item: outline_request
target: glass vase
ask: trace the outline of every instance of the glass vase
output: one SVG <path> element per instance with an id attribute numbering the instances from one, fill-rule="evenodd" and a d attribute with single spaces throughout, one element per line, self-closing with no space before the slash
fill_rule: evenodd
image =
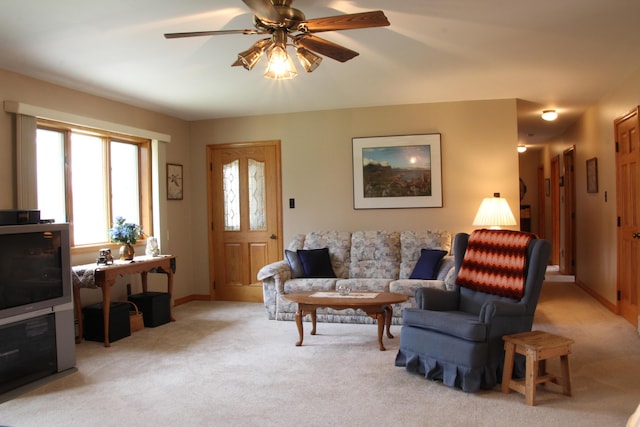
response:
<path id="1" fill-rule="evenodd" d="M 134 247 L 131 244 L 128 243 L 124 244 L 120 247 L 120 259 L 123 260 L 133 260 L 135 253 Z"/>

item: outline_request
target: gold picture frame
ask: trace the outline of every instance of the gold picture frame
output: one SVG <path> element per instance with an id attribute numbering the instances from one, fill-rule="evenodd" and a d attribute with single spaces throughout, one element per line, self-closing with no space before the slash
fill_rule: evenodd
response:
<path id="1" fill-rule="evenodd" d="M 167 200 L 183 200 L 183 166 L 179 164 L 173 164 L 167 163 L 166 167 L 167 179 Z"/>

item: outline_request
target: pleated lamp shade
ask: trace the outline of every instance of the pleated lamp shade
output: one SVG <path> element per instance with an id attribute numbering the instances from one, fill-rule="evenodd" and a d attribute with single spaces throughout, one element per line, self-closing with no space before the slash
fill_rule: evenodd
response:
<path id="1" fill-rule="evenodd" d="M 494 197 L 484 198 L 473 221 L 473 226 L 477 226 L 488 227 L 492 229 L 499 229 L 503 226 L 512 226 L 517 224 L 516 220 L 505 198 L 500 197 L 500 193 L 494 193 Z"/>

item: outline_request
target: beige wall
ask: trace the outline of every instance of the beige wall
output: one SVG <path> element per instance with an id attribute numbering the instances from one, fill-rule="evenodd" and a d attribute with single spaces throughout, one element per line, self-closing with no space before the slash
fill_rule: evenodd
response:
<path id="1" fill-rule="evenodd" d="M 208 270 L 205 145 L 224 143 L 280 139 L 282 143 L 282 162 L 284 246 L 294 234 L 315 229 L 389 229 L 440 228 L 455 232 L 473 230 L 471 223 L 481 199 L 497 191 L 506 197 L 517 215 L 518 197 L 518 168 L 516 110 L 516 100 L 473 101 L 325 111 L 201 121 L 190 123 L 150 111 L 78 92 L 9 72 L 0 70 L 0 95 L 3 101 L 10 100 L 171 135 L 173 141 L 166 147 L 166 162 L 184 164 L 184 201 L 166 202 L 168 230 L 162 230 L 165 250 L 178 256 L 175 297 L 208 294 Z M 443 208 L 366 210 L 353 210 L 351 137 L 416 134 L 437 133 L 442 134 Z M 0 209 L 15 208 L 15 155 L 13 145 L 13 115 L 4 112 L 0 116 L 0 149 L 4 154 L 0 160 L 0 177 L 3 187 L 0 196 Z M 288 209 L 288 198 L 296 198 L 296 209 Z"/>
<path id="2" fill-rule="evenodd" d="M 455 232 L 472 230 L 471 222 L 481 199 L 497 191 L 505 195 L 517 216 L 518 203 L 518 168 L 516 114 L 516 100 L 473 101 L 339 110 L 201 121 L 190 123 L 158 113 L 57 86 L 0 69 L 0 99 L 9 100 L 171 135 L 172 141 L 166 148 L 166 162 L 184 164 L 185 200 L 165 202 L 168 230 L 163 230 L 164 250 L 178 255 L 175 297 L 208 293 L 208 271 L 205 146 L 211 144 L 266 140 L 281 140 L 282 155 L 284 246 L 295 233 L 316 229 L 385 229 L 440 228 Z M 640 103 L 640 73 L 636 73 L 593 107 L 561 138 L 541 150 L 547 178 L 549 174 L 549 159 L 572 145 L 576 145 L 577 227 L 577 280 L 614 305 L 616 292 L 616 225 L 613 120 Z M 442 134 L 443 208 L 371 210 L 353 210 L 351 137 L 413 134 L 438 133 Z M 3 112 L 0 116 L 0 209 L 14 208 L 16 182 L 13 115 Z M 599 193 L 586 193 L 586 159 L 598 157 Z M 288 198 L 296 198 L 296 209 L 288 209 Z M 522 172 L 532 179 L 532 169 Z"/>
<path id="3" fill-rule="evenodd" d="M 519 199 L 516 108 L 516 100 L 456 102 L 325 111 L 202 121 L 191 123 L 191 150 L 193 173 L 194 252 L 204 251 L 206 247 L 206 145 L 213 144 L 269 140 L 280 140 L 282 145 L 282 164 L 284 247 L 294 234 L 321 229 L 386 229 L 393 230 L 437 228 L 456 232 L 473 230 L 472 221 L 481 200 L 497 191 L 507 198 L 516 216 Z M 444 208 L 354 210 L 352 182 L 352 137 L 417 134 L 441 133 Z M 201 258 L 195 268 L 198 282 L 204 282 L 206 259 Z M 288 198 L 296 198 L 296 209 L 288 209 Z"/>
<path id="4" fill-rule="evenodd" d="M 576 265 L 576 280 L 615 306 L 617 286 L 616 264 L 617 260 L 616 235 L 616 188 L 615 167 L 614 120 L 631 110 L 640 104 L 640 72 L 635 74 L 586 112 L 576 124 L 561 138 L 553 143 L 549 152 L 549 159 L 572 145 L 576 145 L 576 226 L 577 242 Z M 586 193 L 586 160 L 597 157 L 598 169 L 598 193 Z"/>
<path id="5" fill-rule="evenodd" d="M 189 140 L 188 123 L 168 116 L 64 88 L 24 76 L 6 71 L 0 69 L 0 101 L 14 101 L 98 120 L 124 125 L 170 135 L 172 142 L 166 145 L 165 153 L 166 161 L 185 165 L 185 192 L 183 201 L 166 202 L 164 206 L 168 230 L 163 230 L 163 252 L 176 254 L 178 258 L 175 280 L 176 285 L 175 296 L 180 297 L 197 293 L 198 288 L 192 278 L 191 260 L 192 256 L 190 217 L 191 213 L 190 201 L 192 197 L 190 177 Z M 0 209 L 11 209 L 16 207 L 16 179 L 14 137 L 14 115 L 3 111 L 0 114 L 0 177 Z M 92 254 L 74 255 L 73 260 L 75 264 L 95 261 L 97 252 Z"/>
<path id="6" fill-rule="evenodd" d="M 284 245 L 296 233 L 316 229 L 374 229 L 444 228 L 453 232 L 472 230 L 471 222 L 481 199 L 498 190 L 507 198 L 515 212 L 518 205 L 518 162 L 515 100 L 473 101 L 325 111 L 202 121 L 190 123 L 158 113 L 57 86 L 0 69 L 0 99 L 10 100 L 171 135 L 173 141 L 166 147 L 166 162 L 184 164 L 184 200 L 165 203 L 168 229 L 163 231 L 164 250 L 178 255 L 175 297 L 208 293 L 208 272 L 205 146 L 211 144 L 265 140 L 282 140 L 284 223 Z M 576 145 L 577 227 L 577 280 L 614 305 L 616 289 L 616 226 L 613 120 L 640 103 L 640 73 L 636 73 L 590 109 L 565 135 L 542 149 L 545 175 L 549 177 L 549 159 L 572 145 Z M 443 191 L 444 207 L 424 209 L 353 210 L 351 137 L 414 134 L 418 133 L 442 133 Z M 15 153 L 13 141 L 13 115 L 3 112 L 0 116 L 0 209 L 15 208 Z M 598 157 L 599 191 L 596 195 L 586 193 L 586 159 Z M 288 209 L 288 198 L 296 198 L 296 209 Z"/>

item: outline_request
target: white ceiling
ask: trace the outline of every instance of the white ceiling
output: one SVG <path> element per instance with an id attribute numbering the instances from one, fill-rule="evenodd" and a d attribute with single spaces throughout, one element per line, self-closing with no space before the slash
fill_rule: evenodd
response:
<path id="1" fill-rule="evenodd" d="M 295 0 L 292 6 L 302 10 L 308 19 L 382 9 L 392 24 L 388 27 L 322 33 L 322 37 L 359 52 L 359 56 L 343 64 L 326 57 L 318 69 L 309 75 L 298 65 L 299 76 L 293 80 L 276 82 L 263 78 L 264 58 L 252 71 L 230 66 L 238 54 L 263 36 L 241 34 L 166 40 L 162 34 L 172 32 L 253 28 L 251 13 L 241 0 L 40 0 L 3 0 L 0 21 L 0 68 L 189 120 L 356 107 L 469 100 L 516 98 L 524 100 L 519 111 L 519 121 L 524 142 L 536 142 L 572 123 L 587 108 L 640 69 L 640 2 L 636 0 L 425 0 L 381 1 Z M 545 108 L 556 108 L 561 115 L 556 124 L 543 123 L 537 115 Z"/>

